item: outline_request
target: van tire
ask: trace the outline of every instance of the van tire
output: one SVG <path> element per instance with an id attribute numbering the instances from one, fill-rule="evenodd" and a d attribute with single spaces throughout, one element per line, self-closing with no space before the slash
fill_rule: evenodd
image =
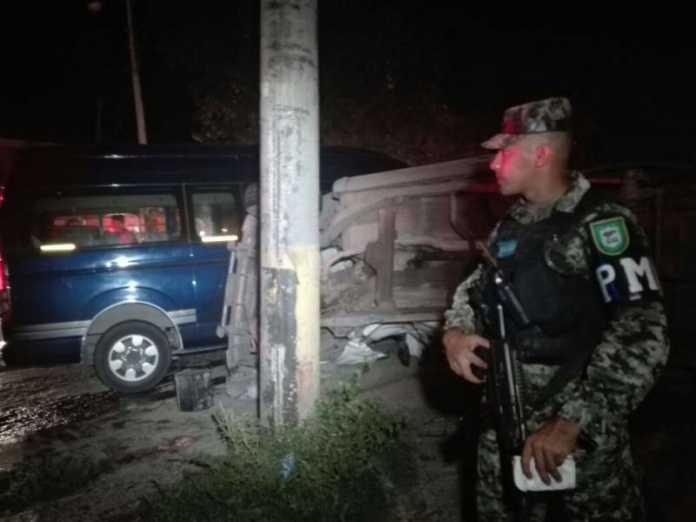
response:
<path id="1" fill-rule="evenodd" d="M 97 375 L 106 386 L 121 393 L 136 393 L 151 390 L 164 378 L 170 366 L 171 360 L 171 352 L 167 338 L 161 329 L 149 323 L 138 321 L 127 321 L 112 327 L 98 341 L 94 354 L 94 364 Z"/>

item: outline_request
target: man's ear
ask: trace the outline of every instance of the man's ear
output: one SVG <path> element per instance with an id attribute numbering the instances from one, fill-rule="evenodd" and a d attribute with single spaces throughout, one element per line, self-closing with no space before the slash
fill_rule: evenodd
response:
<path id="1" fill-rule="evenodd" d="M 536 148 L 535 161 L 535 167 L 542 167 L 546 165 L 550 162 L 553 152 L 551 148 L 547 145 L 540 145 Z"/>

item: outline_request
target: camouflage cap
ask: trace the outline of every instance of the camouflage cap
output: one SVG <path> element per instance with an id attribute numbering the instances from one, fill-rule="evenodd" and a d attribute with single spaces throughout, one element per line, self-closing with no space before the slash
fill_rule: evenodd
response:
<path id="1" fill-rule="evenodd" d="M 502 132 L 483 142 L 482 147 L 489 149 L 502 149 L 513 143 L 524 135 L 551 132 L 562 132 L 569 131 L 572 112 L 570 101 L 566 98 L 560 97 L 554 97 L 546 99 L 527 103 L 509 108 L 504 113 L 502 125 Z"/>

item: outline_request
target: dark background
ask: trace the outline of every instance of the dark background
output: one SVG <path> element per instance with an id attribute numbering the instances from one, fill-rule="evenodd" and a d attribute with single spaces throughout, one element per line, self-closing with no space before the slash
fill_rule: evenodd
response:
<path id="1" fill-rule="evenodd" d="M 437 7 L 437 2 L 319 0 L 322 141 L 326 144 L 358 146 L 386 152 L 414 164 L 450 159 L 478 151 L 477 143 L 497 129 L 504 107 L 556 94 L 570 97 L 575 109 L 580 164 L 626 161 L 690 163 L 695 159 L 691 139 L 694 133 L 693 24 L 685 14 L 649 5 L 644 11 L 634 6 L 615 13 L 582 4 L 564 4 L 553 9 L 527 5 L 516 10 L 491 4 L 486 11 L 469 7 Z M 3 8 L 3 72 L 0 84 L 0 138 L 70 143 L 135 143 L 124 0 L 104 0 L 99 14 L 90 14 L 85 0 L 66 0 L 58 2 L 16 2 Z M 258 110 L 259 4 L 258 0 L 178 2 L 159 0 L 132 0 L 150 143 L 214 142 L 256 143 Z"/>

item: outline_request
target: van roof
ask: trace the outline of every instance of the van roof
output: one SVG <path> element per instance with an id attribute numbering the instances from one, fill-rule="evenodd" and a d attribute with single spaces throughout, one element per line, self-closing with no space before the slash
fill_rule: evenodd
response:
<path id="1" fill-rule="evenodd" d="M 243 146 L 191 145 L 129 145 L 107 146 L 46 146 L 23 149 L 13 176 L 18 185 L 35 184 L 51 186 L 83 184 L 98 185 L 117 183 L 128 184 L 132 183 L 147 184 L 190 182 L 220 182 L 226 178 L 247 183 L 258 181 L 259 148 L 255 145 Z M 406 167 L 406 164 L 387 155 L 369 150 L 343 147 L 322 147 L 320 155 L 322 185 L 329 186 L 338 178 Z"/>

